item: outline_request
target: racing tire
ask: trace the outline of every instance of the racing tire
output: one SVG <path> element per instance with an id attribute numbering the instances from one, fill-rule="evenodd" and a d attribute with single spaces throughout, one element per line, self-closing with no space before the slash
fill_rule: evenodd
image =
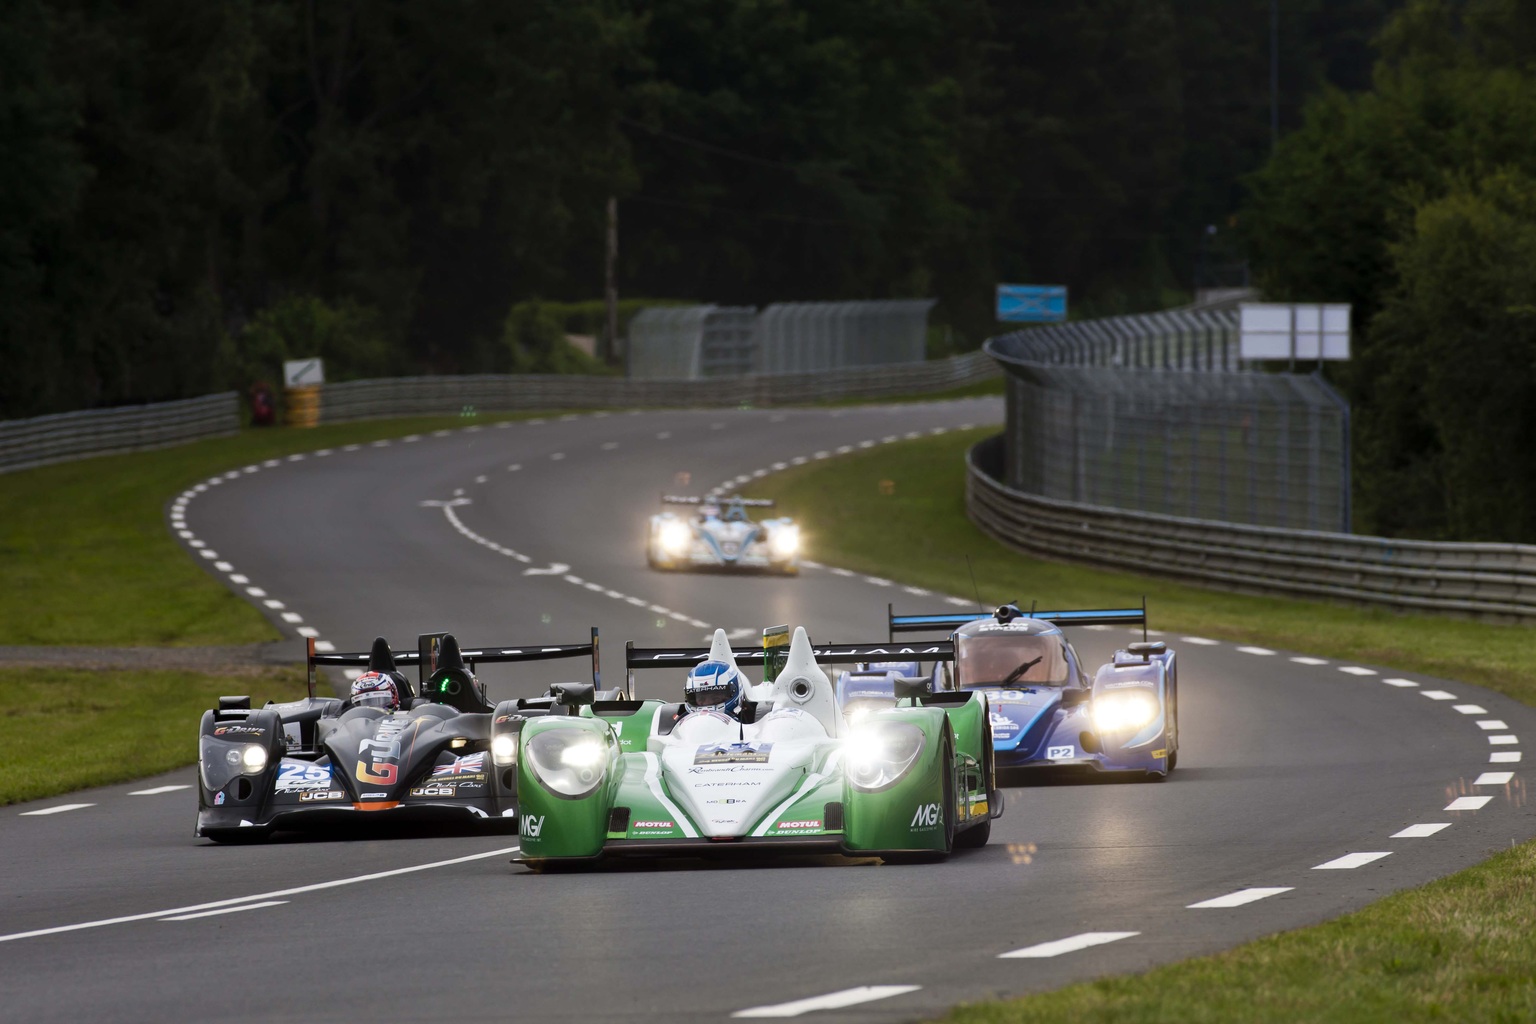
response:
<path id="1" fill-rule="evenodd" d="M 1170 773 L 1174 770 L 1177 764 L 1178 756 L 1178 752 L 1176 748 L 1168 754 L 1167 761 L 1167 772 Z"/>
<path id="2" fill-rule="evenodd" d="M 270 833 L 266 828 L 238 827 L 234 828 L 225 828 L 203 829 L 201 836 L 221 845 L 251 845 L 263 842 L 269 837 Z"/>
<path id="3" fill-rule="evenodd" d="M 945 738 L 943 755 L 944 777 L 942 813 L 944 822 L 944 839 L 943 856 L 947 856 L 955 848 L 956 830 L 955 815 L 957 802 L 954 772 L 955 749 L 953 737 L 946 719 L 944 733 Z"/>

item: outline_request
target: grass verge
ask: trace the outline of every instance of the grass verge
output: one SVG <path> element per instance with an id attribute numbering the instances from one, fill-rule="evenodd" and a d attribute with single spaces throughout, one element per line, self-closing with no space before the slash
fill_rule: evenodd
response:
<path id="1" fill-rule="evenodd" d="M 279 634 L 255 608 L 194 563 L 172 539 L 164 519 L 165 502 L 185 488 L 217 472 L 287 454 L 461 426 L 466 422 L 456 416 L 337 424 L 310 429 L 247 429 L 235 437 L 211 439 L 168 449 L 84 459 L 0 476 L 0 564 L 4 565 L 4 586 L 0 588 L 0 620 L 7 628 L 1 643 L 26 645 L 97 645 L 110 646 L 239 644 L 279 639 Z M 551 413 L 479 416 L 475 422 L 484 424 Z"/>
<path id="2" fill-rule="evenodd" d="M 807 553 L 816 560 L 958 596 L 974 593 L 965 557 L 969 555 L 982 601 L 987 608 L 1010 599 L 1066 607 L 1135 605 L 1145 594 L 1152 627 L 1385 666 L 1484 685 L 1536 705 L 1536 632 L 1527 627 L 1503 626 L 1318 602 L 1241 595 L 1019 555 L 990 540 L 965 517 L 963 452 L 995 427 L 899 443 L 774 474 L 753 487 L 753 496 L 771 497 L 801 522 Z M 898 595 L 898 611 L 949 610 L 915 598 Z"/>
<path id="3" fill-rule="evenodd" d="M 1036 599 L 1058 606 L 1083 607 L 1135 603 L 1145 594 L 1154 626 L 1476 682 L 1536 705 L 1536 635 L 1531 630 L 1321 603 L 1238 595 L 1017 555 L 992 541 L 970 523 L 964 512 L 964 450 L 994 430 L 990 428 L 886 446 L 828 463 L 815 463 L 771 476 L 755 488 L 801 520 L 811 558 L 959 596 L 974 593 L 965 558 L 969 554 L 983 604 Z M 962 1006 L 942 1019 L 945 1024 L 1039 1024 L 1062 1021 L 1137 1024 L 1177 1022 L 1536 1021 L 1536 844 L 1528 843 L 1445 879 L 1394 896 L 1332 922 L 1267 938 L 1218 955 L 1014 1000 Z M 927 610 L 922 600 L 905 598 L 901 610 Z"/>
<path id="4" fill-rule="evenodd" d="M 167 771 L 197 760 L 196 721 L 223 694 L 250 693 L 254 703 L 295 698 L 305 693 L 304 673 L 297 669 L 263 670 L 237 676 L 171 671 L 124 672 L 45 668 L 0 669 L 0 805 L 42 798 L 87 787 L 110 784 Z"/>
<path id="5" fill-rule="evenodd" d="M 1536 903 L 1536 844 L 1524 844 L 1477 866 L 1419 888 L 1400 893 L 1329 923 L 1261 939 L 1225 953 L 1158 968 L 1144 974 L 1085 983 L 1023 999 L 962 1006 L 941 1019 L 947 1024 L 1041 1024 L 1066 1021 L 1124 1024 L 1262 1022 L 1511 1022 L 1536 1020 L 1536 931 L 1529 926 Z"/>

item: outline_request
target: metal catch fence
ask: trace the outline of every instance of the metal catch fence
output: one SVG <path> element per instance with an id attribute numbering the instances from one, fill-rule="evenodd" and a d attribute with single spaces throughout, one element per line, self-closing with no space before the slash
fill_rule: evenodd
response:
<path id="1" fill-rule="evenodd" d="M 1237 312 L 1178 311 L 1136 317 L 1120 317 L 1018 332 L 989 340 L 984 349 L 1008 371 L 1006 448 L 1002 480 L 1011 488 L 1052 499 L 1147 512 L 1283 528 L 1349 532 L 1350 424 L 1348 403 L 1320 376 L 1257 372 L 1237 360 Z"/>
<path id="2" fill-rule="evenodd" d="M 926 349 L 927 318 L 935 300 L 909 300 L 774 304 L 759 312 L 751 307 L 704 306 L 644 309 L 629 323 L 628 374 L 633 379 L 691 379 L 767 374 L 801 373 L 922 362 Z"/>

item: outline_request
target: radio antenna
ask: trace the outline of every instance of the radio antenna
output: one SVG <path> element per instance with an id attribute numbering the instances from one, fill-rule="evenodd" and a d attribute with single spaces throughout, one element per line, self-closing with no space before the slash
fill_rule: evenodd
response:
<path id="1" fill-rule="evenodd" d="M 971 557 L 968 553 L 965 557 L 968 570 L 975 595 L 978 615 L 983 615 L 985 614 L 976 580 L 972 563 Z"/>

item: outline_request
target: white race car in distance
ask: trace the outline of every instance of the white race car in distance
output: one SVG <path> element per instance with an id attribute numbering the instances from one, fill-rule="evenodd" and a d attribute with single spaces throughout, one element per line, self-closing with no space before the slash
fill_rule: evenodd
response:
<path id="1" fill-rule="evenodd" d="M 800 527 L 788 517 L 751 521 L 747 508 L 772 508 L 773 500 L 757 499 L 663 495 L 662 504 L 695 507 L 693 514 L 683 514 L 667 509 L 650 517 L 647 539 L 647 562 L 652 568 L 670 570 L 707 568 L 761 570 L 789 575 L 797 575 L 800 550 Z"/>

